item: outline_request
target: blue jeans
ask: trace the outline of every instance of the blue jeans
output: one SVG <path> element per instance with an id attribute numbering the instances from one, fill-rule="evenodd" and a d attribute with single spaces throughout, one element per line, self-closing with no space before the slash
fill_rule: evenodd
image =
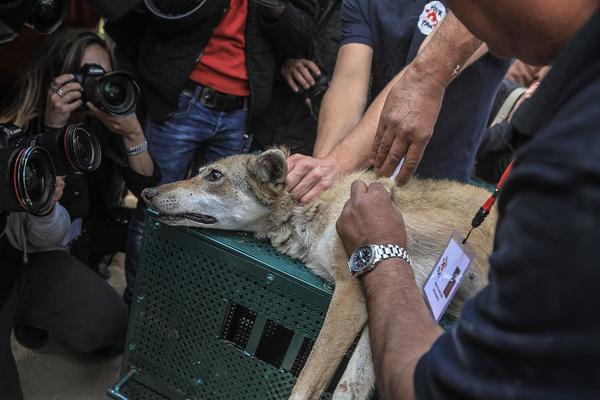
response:
<path id="1" fill-rule="evenodd" d="M 250 134 L 246 132 L 247 107 L 227 112 L 216 111 L 205 107 L 199 100 L 200 90 L 198 86 L 193 94 L 185 92 L 180 95 L 177 111 L 163 122 L 146 122 L 145 133 L 148 144 L 148 150 L 160 171 L 162 184 L 184 179 L 193 161 L 199 161 L 201 165 L 207 164 L 226 156 L 248 152 L 252 139 Z M 138 257 L 144 226 L 144 206 L 140 201 L 130 222 L 126 248 L 125 268 L 127 283 L 123 299 L 130 305 L 134 287 Z"/>

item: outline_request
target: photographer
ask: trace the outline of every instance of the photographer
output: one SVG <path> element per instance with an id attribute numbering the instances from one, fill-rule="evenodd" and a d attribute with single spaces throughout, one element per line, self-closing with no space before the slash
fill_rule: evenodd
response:
<path id="1" fill-rule="evenodd" d="M 42 215 L 34 215 L 23 211 L 1 216 L 0 252 L 2 260 L 2 268 L 0 272 L 0 386 L 3 400 L 18 400 L 23 398 L 10 342 L 13 326 L 16 334 L 20 326 L 32 327 L 26 341 L 21 343 L 32 348 L 43 346 L 48 337 L 48 332 L 61 339 L 76 350 L 83 352 L 94 352 L 101 355 L 111 355 L 121 351 L 126 334 L 127 311 L 116 292 L 103 280 L 79 262 L 66 251 L 65 242 L 68 236 L 70 221 L 68 213 L 58 202 L 63 193 L 64 181 L 58 177 L 56 192 L 50 209 Z"/>
<path id="2" fill-rule="evenodd" d="M 65 193 L 61 202 L 69 212 L 72 219 L 83 218 L 83 228 L 88 231 L 110 231 L 97 238 L 80 238 L 77 243 L 94 243 L 94 247 L 106 247 L 106 253 L 124 249 L 126 226 L 125 222 L 109 224 L 104 221 L 116 219 L 114 210 L 120 205 L 126 187 L 137 195 L 146 187 L 155 186 L 158 182 L 158 175 L 147 149 L 144 133 L 131 104 L 127 114 L 113 116 L 99 109 L 100 105 L 92 104 L 83 92 L 82 83 L 100 67 L 107 72 L 113 71 L 113 58 L 107 43 L 93 32 L 77 29 L 66 29 L 47 38 L 18 83 L 10 103 L 0 114 L 0 122 L 10 122 L 22 127 L 30 134 L 55 133 L 69 124 L 85 122 L 100 143 L 102 159 L 98 169 L 84 175 L 69 174 L 66 179 Z M 87 263 L 90 249 L 76 249 L 81 260 Z M 100 229 L 94 224 L 102 224 Z"/>

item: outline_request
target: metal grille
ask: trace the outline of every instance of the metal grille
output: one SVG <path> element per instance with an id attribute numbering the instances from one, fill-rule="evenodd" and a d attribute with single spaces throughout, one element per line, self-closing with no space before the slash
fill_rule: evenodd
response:
<path id="1" fill-rule="evenodd" d="M 300 264 L 278 253 L 269 245 L 258 241 L 246 234 L 202 231 L 169 227 L 149 220 L 143 241 L 135 295 L 131 315 L 124 366 L 124 371 L 135 366 L 145 378 L 143 386 L 132 381 L 127 390 L 131 399 L 287 399 L 309 351 L 309 345 L 318 335 L 331 297 L 332 286 L 314 275 Z M 329 399 L 331 395 L 325 394 L 322 399 Z"/>

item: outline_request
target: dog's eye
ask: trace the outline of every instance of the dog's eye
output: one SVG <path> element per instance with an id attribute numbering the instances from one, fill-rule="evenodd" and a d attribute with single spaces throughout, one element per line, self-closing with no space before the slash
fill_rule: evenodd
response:
<path id="1" fill-rule="evenodd" d="M 214 169 L 210 171 L 211 172 L 207 175 L 207 179 L 212 182 L 215 182 L 219 180 L 223 177 L 223 174 L 219 171 Z"/>

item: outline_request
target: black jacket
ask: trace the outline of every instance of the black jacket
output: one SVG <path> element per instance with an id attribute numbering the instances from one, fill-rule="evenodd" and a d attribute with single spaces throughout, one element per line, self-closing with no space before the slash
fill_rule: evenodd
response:
<path id="1" fill-rule="evenodd" d="M 219 4 L 214 8 L 219 10 L 197 23 L 190 25 L 183 24 L 179 27 L 170 26 L 148 13 L 133 11 L 119 20 L 106 24 L 106 30 L 118 46 L 118 54 L 132 63 L 140 80 L 149 118 L 154 121 L 164 120 L 176 110 L 179 95 L 186 81 L 196 65 L 215 28 L 226 11 L 229 4 L 228 0 L 212 0 Z M 286 7 L 282 15 L 276 21 L 267 21 L 262 15 L 257 4 L 253 1 L 249 1 L 246 28 L 246 62 L 249 77 L 250 97 L 249 115 L 265 108 L 269 100 L 275 72 L 276 55 L 289 56 L 304 52 L 317 15 L 317 0 L 292 0 Z"/>
<path id="2" fill-rule="evenodd" d="M 254 149 L 262 150 L 277 145 L 285 145 L 292 154 L 297 153 L 308 155 L 312 155 L 317 133 L 316 113 L 311 114 L 301 93 L 294 93 L 279 72 L 279 65 L 273 90 L 272 97 L 267 108 L 253 119 Z M 305 53 L 298 56 L 291 56 L 285 58 L 305 58 L 311 60 L 317 64 L 328 81 L 333 74 L 341 33 L 340 18 L 341 0 L 320 0 L 321 6 L 319 17 Z M 313 110 L 318 111 L 323 94 L 315 99 Z"/>

